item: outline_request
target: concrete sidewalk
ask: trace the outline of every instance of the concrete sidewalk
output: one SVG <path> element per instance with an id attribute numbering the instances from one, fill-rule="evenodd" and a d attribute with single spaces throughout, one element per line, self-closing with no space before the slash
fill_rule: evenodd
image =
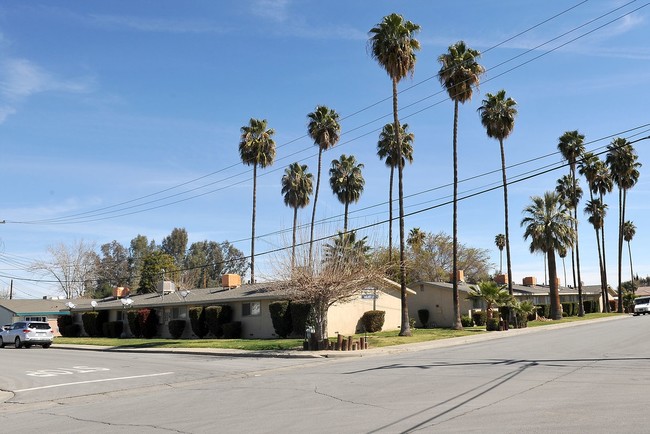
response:
<path id="1" fill-rule="evenodd" d="M 443 339 L 355 351 L 313 351 L 291 350 L 261 350 L 253 351 L 233 349 L 213 348 L 153 348 L 131 347 L 119 347 L 84 345 L 56 344 L 56 339 L 52 348 L 69 350 L 146 353 L 185 354 L 231 357 L 270 358 L 342 358 L 375 356 L 385 354 L 393 354 L 462 345 L 545 331 L 591 324 L 595 322 L 602 322 L 632 318 L 628 315 L 615 316 L 582 321 L 554 324 L 528 328 L 516 329 L 500 332 L 487 332 L 474 335 Z"/>

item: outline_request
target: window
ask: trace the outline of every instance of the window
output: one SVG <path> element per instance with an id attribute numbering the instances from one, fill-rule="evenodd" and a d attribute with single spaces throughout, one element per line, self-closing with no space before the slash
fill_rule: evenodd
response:
<path id="1" fill-rule="evenodd" d="M 257 316 L 261 314 L 261 307 L 260 302 L 252 302 L 248 303 L 243 303 L 242 306 L 242 316 Z"/>
<path id="2" fill-rule="evenodd" d="M 47 318 L 46 317 L 36 316 L 34 317 L 27 317 L 26 316 L 25 321 L 34 321 L 47 322 Z"/>

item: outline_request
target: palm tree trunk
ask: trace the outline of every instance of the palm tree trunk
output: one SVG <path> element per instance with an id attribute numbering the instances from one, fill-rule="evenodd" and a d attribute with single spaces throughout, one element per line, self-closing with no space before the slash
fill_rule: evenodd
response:
<path id="1" fill-rule="evenodd" d="M 393 237 L 392 233 L 393 211 L 392 205 L 393 197 L 394 172 L 394 168 L 391 164 L 390 172 L 389 191 L 389 240 L 388 253 L 389 263 L 393 262 L 392 261 L 392 241 Z"/>
<path id="2" fill-rule="evenodd" d="M 458 101 L 454 101 L 454 113 L 453 136 L 453 176 L 454 180 L 453 185 L 453 226 L 452 271 L 453 301 L 453 313 L 454 315 L 452 328 L 456 330 L 462 330 L 462 325 L 460 318 L 459 294 L 458 289 L 458 257 L 457 210 L 458 182 L 457 142 L 458 118 Z"/>
<path id="3" fill-rule="evenodd" d="M 347 233 L 348 223 L 348 215 L 349 203 L 347 199 L 346 200 L 344 207 L 344 232 Z"/>
<path id="4" fill-rule="evenodd" d="M 508 194 L 507 187 L 506 166 L 503 139 L 499 138 L 502 168 L 503 190 L 504 197 L 505 231 L 506 256 L 508 279 L 508 290 L 510 295 L 513 295 L 512 279 L 511 256 L 509 238 L 509 229 L 508 206 Z"/>
<path id="5" fill-rule="evenodd" d="M 599 267 L 601 282 L 601 296 L 603 300 L 604 303 L 605 300 L 605 291 L 606 289 L 603 284 L 603 271 L 602 252 L 599 234 L 599 230 L 595 225 L 594 227 L 597 243 L 597 247 L 599 259 Z M 604 309 L 603 312 L 607 312 Z"/>
<path id="6" fill-rule="evenodd" d="M 555 252 L 551 249 L 547 254 L 548 264 L 549 280 L 550 278 L 549 287 L 550 306 L 551 312 L 550 311 L 551 319 L 556 320 L 562 319 L 562 314 L 558 287 L 557 282 L 557 277 L 555 256 Z"/>
<path id="7" fill-rule="evenodd" d="M 251 249 L 251 284 L 255 283 L 255 232 L 256 210 L 256 178 L 257 166 L 255 163 L 253 166 L 253 197 L 252 220 L 252 226 Z"/>
<path id="8" fill-rule="evenodd" d="M 566 269 L 565 258 L 562 258 L 563 266 L 564 281 L 566 282 Z"/>
<path id="9" fill-rule="evenodd" d="M 603 312 L 610 312 L 609 302 L 608 283 L 607 275 L 606 258 L 606 246 L 605 241 L 604 222 L 604 218 L 601 227 L 601 234 L 602 256 L 602 267 L 603 265 L 602 274 L 602 280 L 601 284 L 604 292 L 604 297 L 603 299 L 605 304 Z M 604 203 L 603 200 L 604 198 L 602 193 L 599 195 L 601 204 Z"/>
<path id="10" fill-rule="evenodd" d="M 297 216 L 298 206 L 294 207 L 293 225 L 292 238 L 292 248 L 291 265 L 292 273 L 293 275 L 293 270 L 295 267 L 295 258 L 296 238 L 297 220 Z"/>
<path id="11" fill-rule="evenodd" d="M 631 278 L 631 282 L 634 282 L 634 278 L 632 261 L 632 257 L 630 241 L 628 241 L 628 250 L 630 265 Z"/>
<path id="12" fill-rule="evenodd" d="M 314 195 L 314 199 L 311 220 L 310 238 L 309 251 L 308 259 L 310 268 L 312 266 L 313 250 L 314 229 L 316 208 L 318 197 L 321 175 L 322 153 L 322 148 L 319 147 L 318 166 L 318 170 L 316 187 Z"/>
<path id="13" fill-rule="evenodd" d="M 401 300 L 401 319 L 400 336 L 411 336 L 410 324 L 408 312 L 406 285 L 405 248 L 403 193 L 403 171 L 402 164 L 398 164 L 398 190 L 399 212 L 399 227 L 400 249 L 400 278 Z M 402 150 L 400 132 L 400 126 L 398 116 L 397 83 L 397 78 L 392 78 L 393 96 L 393 108 L 394 126 L 396 138 L 396 142 L 398 147 L 398 162 L 402 161 Z"/>
<path id="14" fill-rule="evenodd" d="M 622 284 L 622 267 L 623 233 L 623 224 L 625 217 L 626 195 L 626 189 L 619 189 L 619 219 L 618 242 L 618 300 L 617 313 L 623 313 Z"/>
<path id="15" fill-rule="evenodd" d="M 578 223 L 577 207 L 578 203 L 576 195 L 576 188 L 575 165 L 572 165 L 571 171 L 572 173 L 572 180 L 574 217 L 575 237 L 576 261 L 578 288 L 579 310 L 578 317 L 584 317 L 584 302 L 583 297 L 581 276 L 580 267 L 579 242 Z"/>

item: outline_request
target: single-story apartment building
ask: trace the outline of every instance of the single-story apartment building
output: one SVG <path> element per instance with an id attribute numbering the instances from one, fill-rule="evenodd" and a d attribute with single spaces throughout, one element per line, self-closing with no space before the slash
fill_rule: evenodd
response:
<path id="1" fill-rule="evenodd" d="M 0 326 L 11 324 L 18 321 L 42 321 L 49 322 L 56 337 L 58 334 L 57 318 L 62 315 L 69 315 L 69 312 L 65 310 L 67 300 L 55 299 L 2 299 L 0 302 Z"/>
<path id="2" fill-rule="evenodd" d="M 452 295 L 453 289 L 453 284 L 449 282 L 415 282 L 411 286 L 418 296 L 407 298 L 410 317 L 418 318 L 417 310 L 427 309 L 429 313 L 429 324 L 424 326 L 452 327 L 454 322 L 453 301 Z M 535 278 L 527 277 L 522 281 L 526 284 L 513 284 L 513 294 L 517 301 L 529 301 L 537 306 L 550 304 L 549 285 L 538 285 Z M 470 315 L 473 310 L 486 308 L 481 300 L 473 300 L 469 298 L 471 287 L 476 286 L 459 280 L 458 285 L 460 310 L 462 315 Z M 602 311 L 603 303 L 600 285 L 582 286 L 584 301 L 594 300 L 598 302 L 598 306 Z M 578 288 L 559 286 L 560 303 L 578 303 Z M 611 299 L 617 295 L 610 289 L 609 294 Z"/>
<path id="3" fill-rule="evenodd" d="M 154 308 L 159 317 L 158 334 L 162 337 L 171 337 L 168 328 L 169 321 L 176 319 L 184 319 L 188 321 L 181 338 L 194 337 L 189 320 L 189 309 L 194 306 L 227 305 L 231 307 L 233 314 L 232 320 L 242 322 L 242 338 L 277 338 L 273 327 L 269 306 L 273 301 L 287 300 L 287 292 L 271 282 L 186 290 L 177 290 L 172 282 L 164 282 L 157 293 L 151 293 L 109 297 L 101 300 L 79 299 L 72 300 L 75 306 L 70 310 L 76 323 L 82 324 L 82 313 L 93 310 L 107 310 L 109 321 L 123 321 L 125 333 L 129 334 L 127 311 L 133 309 Z M 370 287 L 359 288 L 358 296 L 349 302 L 333 304 L 328 313 L 328 335 L 334 336 L 338 333 L 346 335 L 354 334 L 358 329 L 360 319 L 364 312 L 371 310 L 385 310 L 384 330 L 399 329 L 401 322 L 401 301 L 399 284 L 387 279 L 381 281 Z M 410 294 L 416 294 L 409 289 Z"/>

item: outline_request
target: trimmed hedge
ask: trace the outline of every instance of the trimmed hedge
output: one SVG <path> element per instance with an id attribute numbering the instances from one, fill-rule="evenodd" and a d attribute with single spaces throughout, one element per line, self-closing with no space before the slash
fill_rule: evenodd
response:
<path id="1" fill-rule="evenodd" d="M 225 323 L 231 322 L 232 318 L 232 310 L 230 306 L 226 305 L 215 305 L 213 306 L 208 306 L 204 308 L 205 326 L 212 335 L 218 338 L 222 336 L 223 332 L 222 328 Z"/>
<path id="2" fill-rule="evenodd" d="M 81 335 L 82 329 L 81 325 L 74 323 L 64 326 L 65 334 L 62 333 L 63 336 L 70 337 L 80 337 Z"/>
<path id="3" fill-rule="evenodd" d="M 182 319 L 173 319 L 168 322 L 168 329 L 171 336 L 175 339 L 179 339 L 182 335 L 185 329 L 186 325 L 186 320 Z"/>
<path id="4" fill-rule="evenodd" d="M 485 311 L 476 311 L 472 313 L 472 317 L 473 323 L 477 326 L 483 326 L 486 324 L 487 314 Z"/>
<path id="5" fill-rule="evenodd" d="M 190 307 L 189 312 L 190 321 L 192 332 L 199 338 L 203 338 L 207 334 L 208 330 L 206 325 L 204 308 L 200 306 L 195 307 Z"/>
<path id="6" fill-rule="evenodd" d="M 74 321 L 72 316 L 70 315 L 62 315 L 58 317 L 57 318 L 57 324 L 59 331 L 60 334 L 65 337 L 71 337 L 68 333 L 68 327 L 72 325 Z"/>
<path id="7" fill-rule="evenodd" d="M 241 338 L 242 330 L 242 325 L 240 321 L 234 321 L 236 322 L 231 322 L 223 324 L 223 337 L 226 339 L 237 339 Z"/>
<path id="8" fill-rule="evenodd" d="M 107 310 L 98 310 L 98 315 L 96 319 L 96 330 L 98 334 L 98 336 L 103 336 L 103 324 L 104 324 L 109 321 L 109 311 Z"/>
<path id="9" fill-rule="evenodd" d="M 419 309 L 418 312 L 418 317 L 423 328 L 427 328 L 429 323 L 429 310 L 427 309 Z"/>
<path id="10" fill-rule="evenodd" d="M 144 308 L 137 311 L 137 321 L 139 324 L 143 337 L 147 339 L 153 338 L 157 334 L 158 322 L 158 317 L 155 309 L 149 308 Z"/>
<path id="11" fill-rule="evenodd" d="M 127 310 L 127 317 L 130 330 L 133 337 L 140 338 L 142 337 L 142 332 L 138 318 L 138 312 L 134 310 Z"/>
<path id="12" fill-rule="evenodd" d="M 122 321 L 110 321 L 102 324 L 103 332 L 104 336 L 110 338 L 121 338 L 123 331 L 123 327 L 124 325 Z"/>
<path id="13" fill-rule="evenodd" d="M 84 312 L 82 315 L 82 321 L 85 334 L 91 337 L 95 337 L 100 335 L 98 328 L 98 321 L 97 321 L 99 314 L 95 310 L 90 312 Z"/>
<path id="14" fill-rule="evenodd" d="M 288 301 L 277 301 L 269 304 L 269 309 L 275 333 L 281 338 L 285 338 L 291 334 L 292 330 L 292 322 L 290 304 Z"/>
<path id="15" fill-rule="evenodd" d="M 584 309 L 585 313 L 598 313 L 599 311 L 599 305 L 597 301 L 595 300 L 588 300 L 583 302 Z"/>
<path id="16" fill-rule="evenodd" d="M 292 320 L 292 333 L 297 336 L 304 337 L 307 326 L 309 322 L 310 317 L 312 308 L 310 304 L 306 303 L 300 303 L 290 302 L 290 313 Z"/>
<path id="17" fill-rule="evenodd" d="M 361 322 L 364 327 L 366 332 L 371 333 L 377 332 L 381 331 L 385 321 L 385 311 L 373 310 L 364 313 L 361 318 Z"/>
<path id="18" fill-rule="evenodd" d="M 486 325 L 486 330 L 489 331 L 498 331 L 499 329 L 499 319 L 495 318 L 491 318 L 487 320 Z"/>
<path id="19" fill-rule="evenodd" d="M 463 327 L 473 327 L 474 325 L 474 323 L 471 317 L 466 315 L 462 315 L 464 316 L 461 316 L 461 323 Z"/>

